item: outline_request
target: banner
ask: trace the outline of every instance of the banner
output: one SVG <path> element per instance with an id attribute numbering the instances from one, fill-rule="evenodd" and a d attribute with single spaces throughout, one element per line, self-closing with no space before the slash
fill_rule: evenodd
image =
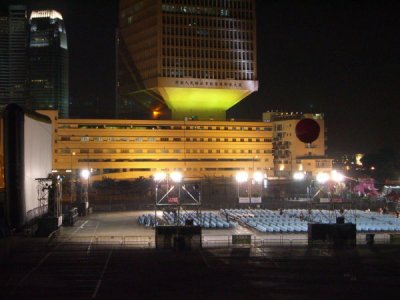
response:
<path id="1" fill-rule="evenodd" d="M 258 203 L 258 204 L 262 203 L 262 198 L 260 197 L 251 197 L 251 203 Z"/>
<path id="2" fill-rule="evenodd" d="M 249 197 L 239 197 L 239 203 L 250 203 L 250 201 Z"/>
<path id="3" fill-rule="evenodd" d="M 174 204 L 178 204 L 178 197 L 172 197 L 168 198 L 168 203 Z"/>

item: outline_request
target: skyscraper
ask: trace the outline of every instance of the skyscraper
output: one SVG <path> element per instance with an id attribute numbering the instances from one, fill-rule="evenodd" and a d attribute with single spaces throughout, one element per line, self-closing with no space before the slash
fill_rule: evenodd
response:
<path id="1" fill-rule="evenodd" d="M 144 115 L 146 111 L 156 117 L 164 106 L 168 106 L 174 119 L 181 119 L 185 117 L 205 119 L 225 119 L 225 111 L 258 88 L 256 60 L 255 0 L 226 1 L 222 0 L 120 0 L 119 15 L 119 100 L 117 104 L 117 115 L 128 117 L 136 117 L 138 111 Z"/>
<path id="2" fill-rule="evenodd" d="M 63 19 L 60 13 L 54 10 L 44 10 L 42 11 L 32 11 L 29 21 L 30 25 L 29 50 L 29 84 L 30 96 L 27 105 L 30 109 L 41 110 L 51 109 L 59 111 L 61 117 L 68 117 L 69 112 L 68 105 L 69 101 L 68 78 L 69 74 L 67 37 Z"/>
<path id="3" fill-rule="evenodd" d="M 0 108 L 9 103 L 15 103 L 23 106 L 25 103 L 27 95 L 27 10 L 26 6 L 20 5 L 10 5 L 6 14 L 0 15 Z"/>

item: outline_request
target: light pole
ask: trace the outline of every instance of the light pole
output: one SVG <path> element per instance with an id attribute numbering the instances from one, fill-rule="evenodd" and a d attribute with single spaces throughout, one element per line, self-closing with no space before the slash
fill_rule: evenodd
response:
<path id="1" fill-rule="evenodd" d="M 240 204 L 240 184 L 248 181 L 248 173 L 244 171 L 241 171 L 236 174 L 236 179 L 238 186 L 237 190 L 238 200 Z"/>
<path id="2" fill-rule="evenodd" d="M 83 214 L 86 214 L 86 210 L 89 206 L 89 185 L 90 171 L 87 169 L 83 169 L 80 174 L 81 178 L 85 180 L 86 180 L 86 187 L 84 195 L 84 209 L 85 213 Z"/>
<path id="3" fill-rule="evenodd" d="M 74 157 L 76 153 L 73 151 L 72 153 L 71 151 L 70 160 L 70 168 L 71 172 L 70 181 L 70 201 L 72 205 L 73 199 L 73 179 L 74 175 L 72 174 L 74 174 L 73 167 L 73 157 Z"/>
<path id="4" fill-rule="evenodd" d="M 157 218 L 157 213 L 158 195 L 158 186 L 166 177 L 166 173 L 162 172 L 157 172 L 159 173 L 154 174 L 155 188 L 155 204 L 154 223 L 155 221 L 154 225 L 156 228 Z"/>
<path id="5" fill-rule="evenodd" d="M 257 171 L 253 173 L 253 178 L 251 184 L 254 184 L 256 189 L 257 185 L 259 185 L 260 186 L 259 193 L 257 196 L 258 197 L 254 199 L 255 202 L 253 203 L 262 203 L 262 183 L 264 178 L 264 174 L 262 172 L 258 171 Z M 250 202 L 252 202 L 252 189 L 250 189 Z"/>
<path id="6" fill-rule="evenodd" d="M 179 225 L 180 207 L 180 185 L 182 181 L 183 177 L 182 173 L 178 172 L 172 172 L 170 175 L 171 180 L 176 183 L 178 184 L 178 198 L 177 200 L 178 204 L 177 221 L 176 219 L 177 225 Z"/>

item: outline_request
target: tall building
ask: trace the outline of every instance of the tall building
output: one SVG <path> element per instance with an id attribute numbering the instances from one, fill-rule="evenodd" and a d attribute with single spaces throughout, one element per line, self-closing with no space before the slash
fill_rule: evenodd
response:
<path id="1" fill-rule="evenodd" d="M 10 5 L 7 12 L 0 16 L 0 108 L 9 103 L 15 103 L 24 106 L 27 96 L 27 10 L 26 6 L 20 5 Z"/>
<path id="2" fill-rule="evenodd" d="M 38 110 L 58 110 L 61 117 L 68 117 L 69 111 L 69 82 L 68 78 L 69 74 L 67 36 L 62 16 L 59 12 L 52 10 L 45 10 L 41 11 L 32 11 L 29 21 L 30 25 L 29 50 L 29 84 L 30 96 L 26 105 L 31 109 Z"/>
<path id="3" fill-rule="evenodd" d="M 117 103 L 117 116 L 130 118 L 147 117 L 163 118 L 164 109 L 168 107 L 174 119 L 182 119 L 186 117 L 194 119 L 209 119 L 224 120 L 226 111 L 245 97 L 258 89 L 256 58 L 256 41 L 255 0 L 226 1 L 222 0 L 120 0 L 119 15 L 119 99 Z"/>

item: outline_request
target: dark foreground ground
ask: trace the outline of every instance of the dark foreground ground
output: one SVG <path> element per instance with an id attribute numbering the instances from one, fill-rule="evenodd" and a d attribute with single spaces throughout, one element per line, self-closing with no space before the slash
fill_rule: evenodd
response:
<path id="1" fill-rule="evenodd" d="M 398 299 L 400 292 L 400 246 L 385 245 L 360 246 L 354 249 L 309 248 L 305 246 L 276 246 L 264 248 L 235 248 L 211 249 L 192 251 L 184 251 L 144 249 L 135 249 L 114 245 L 97 245 L 85 242 L 77 244 L 59 241 L 49 245 L 45 239 L 15 238 L 0 241 L 0 299 Z"/>
<path id="2" fill-rule="evenodd" d="M 40 300 L 75 299 L 400 299 L 400 244 L 359 245 L 354 249 L 310 248 L 304 241 L 306 234 L 284 236 L 296 243 L 277 244 L 271 242 L 284 237 L 261 234 L 241 226 L 227 230 L 203 230 L 203 249 L 190 251 L 164 250 L 154 250 L 154 230 L 137 225 L 137 218 L 143 212 L 120 212 L 115 213 L 93 214 L 81 219 L 72 227 L 62 227 L 57 237 L 53 239 L 16 236 L 0 240 L 0 299 L 36 299 Z M 250 234 L 259 240 L 264 240 L 266 247 L 232 248 L 225 239 L 234 234 Z"/>

